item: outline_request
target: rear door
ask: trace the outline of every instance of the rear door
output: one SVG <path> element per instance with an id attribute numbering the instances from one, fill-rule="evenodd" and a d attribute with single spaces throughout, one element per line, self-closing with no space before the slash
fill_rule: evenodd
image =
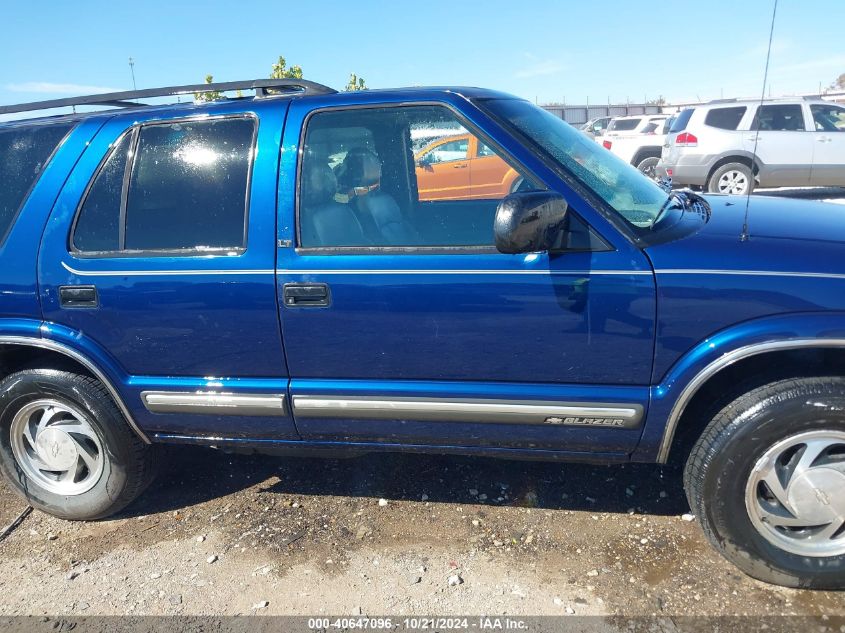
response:
<path id="1" fill-rule="evenodd" d="M 266 103 L 261 112 L 217 105 L 211 112 L 164 119 L 136 113 L 115 117 L 102 128 L 82 157 L 61 192 L 44 234 L 38 265 L 41 302 L 51 336 L 72 337 L 74 344 L 108 356 L 124 374 L 125 399 L 139 425 L 150 433 L 209 436 L 297 438 L 286 400 L 287 376 L 278 323 L 275 286 L 275 192 L 279 140 L 287 103 Z"/>
<path id="2" fill-rule="evenodd" d="M 814 130 L 812 134 L 814 141 L 814 154 L 811 184 L 823 186 L 845 186 L 845 107 L 834 104 L 809 104 Z"/>
<path id="3" fill-rule="evenodd" d="M 284 153 L 281 167 L 278 275 L 281 314 L 297 429 L 307 439 L 414 445 L 512 447 L 623 454 L 635 445 L 648 397 L 655 307 L 653 274 L 640 251 L 611 249 L 572 213 L 573 228 L 584 238 L 580 248 L 557 254 L 504 255 L 493 248 L 493 218 L 502 193 L 476 197 L 471 187 L 460 194 L 461 200 L 426 200 L 415 186 L 412 141 L 418 129 L 459 130 L 482 141 L 534 188 L 546 187 L 506 153 L 489 130 L 473 123 L 458 104 L 380 104 L 313 111 L 315 99 L 292 103 L 283 144 L 286 148 L 303 139 L 301 151 Z M 355 129 L 381 165 L 378 198 L 365 205 L 325 191 L 308 192 L 313 174 L 324 173 L 338 151 L 334 139 L 347 139 Z M 366 247 L 352 246 L 333 235 L 310 243 L 297 234 L 296 226 L 318 212 L 344 218 L 364 207 L 395 210 L 392 222 L 403 225 Z"/>
<path id="4" fill-rule="evenodd" d="M 759 176 L 761 186 L 804 186 L 810 183 L 814 147 L 813 135 L 809 132 L 801 104 L 781 103 L 783 104 L 765 104 L 759 107 L 751 125 L 751 131 L 745 134 L 745 149 L 750 152 L 755 151 L 761 163 Z"/>

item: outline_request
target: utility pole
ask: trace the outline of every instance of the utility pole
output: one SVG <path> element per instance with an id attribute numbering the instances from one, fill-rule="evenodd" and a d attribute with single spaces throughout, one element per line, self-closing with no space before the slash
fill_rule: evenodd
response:
<path id="1" fill-rule="evenodd" d="M 130 68 L 132 80 L 133 88 L 133 90 L 137 90 L 135 77 L 134 68 L 135 63 L 133 57 L 130 56 L 128 60 L 128 61 Z"/>

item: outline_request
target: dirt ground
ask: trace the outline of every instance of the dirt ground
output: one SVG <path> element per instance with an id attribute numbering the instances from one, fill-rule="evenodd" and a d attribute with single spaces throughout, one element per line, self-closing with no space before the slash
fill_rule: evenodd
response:
<path id="1" fill-rule="evenodd" d="M 421 455 L 372 455 L 342 460 L 229 455 L 209 449 L 168 447 L 162 472 L 152 488 L 117 519 L 91 523 L 69 523 L 34 512 L 0 546 L 0 615 L 53 615 L 416 614 L 607 615 L 845 615 L 845 593 L 788 590 L 760 583 L 743 575 L 708 546 L 696 522 L 681 518 L 688 510 L 677 471 L 655 466 L 588 466 Z M 0 486 L 0 527 L 9 524 L 27 505 L 6 488 Z"/>

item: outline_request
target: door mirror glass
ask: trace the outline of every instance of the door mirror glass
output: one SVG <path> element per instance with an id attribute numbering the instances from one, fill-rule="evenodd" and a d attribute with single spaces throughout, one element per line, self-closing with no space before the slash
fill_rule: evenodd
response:
<path id="1" fill-rule="evenodd" d="M 555 244 L 564 224 L 568 207 L 567 203 L 561 195 L 553 192 L 533 191 L 529 192 L 510 194 L 502 200 L 497 209 L 494 225 L 495 242 L 498 250 L 503 253 L 510 254 L 547 251 Z"/>

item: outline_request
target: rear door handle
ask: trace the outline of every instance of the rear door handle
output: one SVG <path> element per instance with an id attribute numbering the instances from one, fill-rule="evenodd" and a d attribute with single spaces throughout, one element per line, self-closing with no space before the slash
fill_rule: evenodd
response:
<path id="1" fill-rule="evenodd" d="M 289 283 L 284 285 L 283 290 L 283 301 L 285 306 L 293 308 L 298 307 L 327 307 L 330 303 L 330 294 L 328 285 L 323 283 Z"/>
<path id="2" fill-rule="evenodd" d="M 59 295 L 61 308 L 94 308 L 98 307 L 98 296 L 96 286 L 63 286 L 59 287 Z"/>
<path id="3" fill-rule="evenodd" d="M 457 164 L 453 166 L 453 169 L 465 169 L 467 168 L 467 164 L 463 163 L 464 164 Z"/>

